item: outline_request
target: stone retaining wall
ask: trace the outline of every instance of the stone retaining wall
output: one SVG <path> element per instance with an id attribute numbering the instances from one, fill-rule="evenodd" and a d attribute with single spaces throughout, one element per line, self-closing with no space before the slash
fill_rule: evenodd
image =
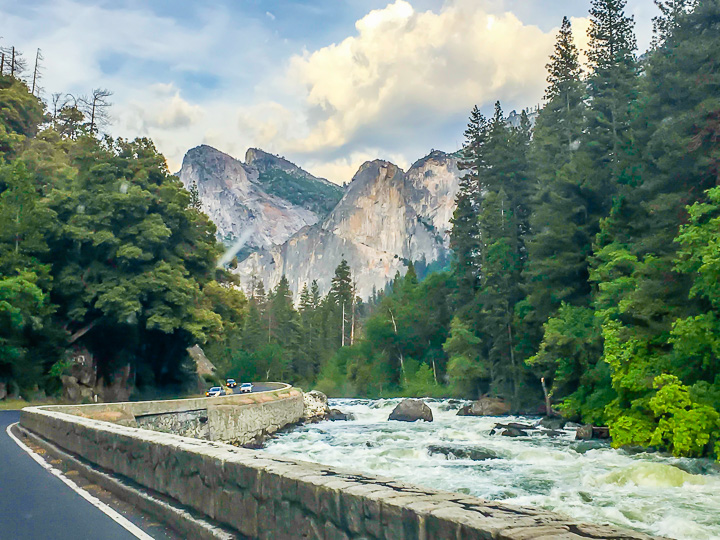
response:
<path id="1" fill-rule="evenodd" d="M 387 478 L 380 478 L 331 467 L 278 457 L 229 445 L 125 426 L 67 413 L 62 407 L 35 407 L 22 410 L 21 424 L 47 440 L 111 472 L 125 476 L 145 487 L 167 496 L 237 531 L 245 537 L 261 539 L 384 540 L 502 539 L 513 540 L 538 539 L 648 539 L 646 535 L 600 526 L 574 523 L 556 514 L 479 499 L 474 497 L 412 486 Z"/>
<path id="2" fill-rule="evenodd" d="M 118 424 L 207 440 L 246 444 L 298 421 L 303 414 L 303 403 L 302 392 L 284 383 L 263 383 L 276 389 L 270 391 L 247 394 L 236 394 L 218 397 L 152 401 L 43 407 L 44 410 L 62 412 L 79 416 Z"/>

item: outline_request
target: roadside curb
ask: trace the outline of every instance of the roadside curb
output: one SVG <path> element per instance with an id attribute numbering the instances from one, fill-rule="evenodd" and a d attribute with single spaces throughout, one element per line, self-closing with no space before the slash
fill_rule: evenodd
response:
<path id="1" fill-rule="evenodd" d="M 17 424 L 15 428 L 19 433 L 44 449 L 55 458 L 65 460 L 84 477 L 91 482 L 112 493 L 120 499 L 147 513 L 158 519 L 185 537 L 203 540 L 244 540 L 248 538 L 241 535 L 207 519 L 196 515 L 169 498 L 151 492 L 132 482 L 107 473 L 88 464 L 83 460 L 61 449 L 40 436 Z"/>

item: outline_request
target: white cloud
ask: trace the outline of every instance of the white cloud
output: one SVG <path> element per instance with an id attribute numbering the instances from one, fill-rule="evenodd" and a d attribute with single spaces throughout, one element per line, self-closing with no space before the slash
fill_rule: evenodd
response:
<path id="1" fill-rule="evenodd" d="M 548 58 L 558 29 L 544 30 L 516 16 L 496 0 L 448 0 L 436 11 L 419 11 L 407 0 L 397 0 L 358 19 L 353 35 L 327 46 L 292 54 L 288 41 L 274 31 L 275 14 L 269 11 L 259 20 L 239 17 L 217 4 L 198 11 L 199 15 L 191 21 L 155 14 L 142 3 L 98 3 L 92 6 L 79 0 L 34 0 L 42 4 L 31 10 L 3 8 L 13 0 L 0 0 L 5 45 L 12 43 L 29 53 L 39 46 L 44 50 L 46 75 L 43 85 L 50 92 L 87 93 L 98 86 L 114 90 L 111 133 L 122 137 L 150 136 L 168 159 L 171 170 L 177 170 L 186 151 L 201 142 L 241 158 L 250 145 L 284 155 L 316 174 L 337 182 L 348 181 L 363 161 L 384 157 L 404 168 L 432 147 L 454 150 L 462 137 L 465 120 L 473 104 L 488 108 L 499 98 L 507 110 L 539 103 L 544 90 Z M 586 48 L 586 17 L 572 19 L 579 46 Z M 203 81 L 214 78 L 216 84 L 203 87 Z"/>
<path id="2" fill-rule="evenodd" d="M 125 109 L 125 124 L 132 129 L 136 130 L 141 134 L 149 134 L 152 129 L 171 130 L 182 128 L 187 128 L 203 117 L 203 109 L 198 105 L 191 104 L 180 96 L 180 91 L 172 84 L 158 83 L 150 87 L 150 92 L 143 94 L 143 100 L 132 100 Z"/>
<path id="3" fill-rule="evenodd" d="M 381 149 L 369 149 L 358 152 L 353 152 L 348 156 L 328 161 L 321 161 L 311 160 L 305 164 L 305 168 L 314 175 L 320 177 L 330 179 L 338 183 L 350 182 L 355 174 L 363 163 L 379 159 L 383 159 L 391 162 L 406 170 L 410 166 L 404 155 L 398 153 L 390 154 Z"/>
<path id="4" fill-rule="evenodd" d="M 371 136 L 390 132 L 400 138 L 411 139 L 418 130 L 431 130 L 451 116 L 467 113 L 473 105 L 486 105 L 498 99 L 514 107 L 538 103 L 544 89 L 546 75 L 545 66 L 554 43 L 556 31 L 544 32 L 536 26 L 524 23 L 510 12 L 490 14 L 488 1 L 456 0 L 448 3 L 438 12 L 417 12 L 406 0 L 398 0 L 384 8 L 372 11 L 356 23 L 357 34 L 335 44 L 290 58 L 285 84 L 302 92 L 305 125 L 287 121 L 287 117 L 299 112 L 294 110 L 280 121 L 272 116 L 254 115 L 254 130 L 263 142 L 272 140 L 277 151 L 306 156 L 313 162 L 338 153 L 367 153 Z M 323 165 L 328 177 L 337 181 L 344 180 L 352 158 L 335 159 Z M 398 152 L 403 144 L 385 150 Z"/>

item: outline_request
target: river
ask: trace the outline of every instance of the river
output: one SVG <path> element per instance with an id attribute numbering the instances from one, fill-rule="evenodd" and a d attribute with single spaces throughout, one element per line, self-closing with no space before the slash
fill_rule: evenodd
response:
<path id="1" fill-rule="evenodd" d="M 434 415 L 433 423 L 387 421 L 388 416 L 399 400 L 345 400 L 330 400 L 330 406 L 355 415 L 355 421 L 322 422 L 297 428 L 279 435 L 266 444 L 265 452 L 398 479 L 414 484 L 560 512 L 580 521 L 615 524 L 651 534 L 680 539 L 720 539 L 720 470 L 707 460 L 680 459 L 653 453 L 635 453 L 613 449 L 601 441 L 574 441 L 574 430 L 566 430 L 556 439 L 534 434 L 528 437 L 514 438 L 488 434 L 496 422 L 516 421 L 530 423 L 535 420 L 521 417 L 457 417 L 460 404 L 452 401 L 426 400 Z M 454 456 L 469 449 L 498 457 L 478 461 Z M 428 451 L 429 445 L 440 445 L 455 451 L 448 456 Z"/>

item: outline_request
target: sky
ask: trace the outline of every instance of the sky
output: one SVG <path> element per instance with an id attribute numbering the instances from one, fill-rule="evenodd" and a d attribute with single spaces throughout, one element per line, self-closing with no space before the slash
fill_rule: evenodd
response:
<path id="1" fill-rule="evenodd" d="M 338 183 L 349 182 L 361 163 L 371 159 L 387 159 L 405 169 L 435 148 L 450 152 L 460 149 L 469 112 L 475 104 L 490 115 L 495 101 L 500 100 L 505 112 L 541 105 L 547 74 L 545 68 L 563 15 L 571 18 L 578 47 L 586 49 L 590 0 L 204 0 L 0 0 L 0 46 L 15 46 L 31 61 L 39 47 L 44 57 L 42 85 L 46 102 L 52 93 L 87 94 L 97 87 L 113 91 L 109 134 L 125 137 L 149 136 L 165 156 L 172 173 L 179 170 L 186 150 L 205 143 L 242 160 L 250 146 L 286 157 L 312 173 Z M 626 11 L 635 17 L 639 52 L 646 50 L 651 38 L 651 19 L 657 12 L 652 0 L 627 0 Z"/>

